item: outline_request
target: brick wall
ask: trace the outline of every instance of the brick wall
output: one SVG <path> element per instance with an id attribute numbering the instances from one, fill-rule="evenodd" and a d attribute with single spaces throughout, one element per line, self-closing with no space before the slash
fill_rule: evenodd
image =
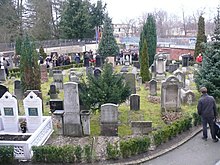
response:
<path id="1" fill-rule="evenodd" d="M 156 51 L 159 52 L 165 52 L 169 53 L 172 60 L 178 60 L 180 55 L 184 54 L 188 54 L 189 52 L 193 57 L 194 53 L 194 49 L 179 48 L 170 48 L 158 47 Z"/>

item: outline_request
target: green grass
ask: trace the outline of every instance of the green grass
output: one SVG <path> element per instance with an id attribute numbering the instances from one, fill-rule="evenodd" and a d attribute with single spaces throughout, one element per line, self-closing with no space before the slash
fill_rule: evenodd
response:
<path id="1" fill-rule="evenodd" d="M 119 125 L 118 132 L 120 137 L 122 137 L 133 134 L 130 126 L 130 122 L 133 121 L 138 121 L 142 120 L 147 121 L 152 121 L 153 127 L 154 128 L 166 126 L 165 125 L 161 118 L 160 104 L 155 104 L 148 102 L 148 97 L 149 91 L 145 89 L 145 84 L 142 84 L 140 91 L 136 91 L 138 92 L 136 93 L 140 95 L 140 110 L 138 111 L 130 111 L 130 106 L 126 103 L 119 105 Z M 41 87 L 43 99 L 44 115 L 50 115 L 49 111 L 50 113 L 49 105 L 45 103 L 49 102 L 50 97 L 48 94 L 49 89 L 51 84 L 53 80 L 51 77 L 47 77 L 49 78 L 48 82 L 42 83 Z M 100 114 L 101 113 L 98 112 L 91 114 L 91 119 L 90 117 L 91 125 L 91 136 L 96 136 L 100 135 Z M 186 113 L 190 113 L 197 112 L 196 107 L 196 103 L 194 105 L 182 105 L 181 107 L 183 112 Z M 8 88 L 9 86 L 9 92 L 13 93 L 14 89 L 14 84 L 12 80 L 9 80 L 4 83 Z M 22 116 L 24 114 L 23 103 L 22 101 L 19 101 L 19 108 Z M 63 99 L 64 98 L 64 94 L 63 90 L 60 90 L 59 93 L 58 98 Z M 68 74 L 64 75 L 64 83 L 69 81 L 69 79 Z M 197 103 L 197 101 L 200 95 L 195 89 L 194 92 L 196 95 L 196 101 Z M 115 72 L 120 72 L 121 66 L 116 66 L 115 68 Z M 84 79 L 85 77 L 85 68 L 77 68 L 78 71 L 83 71 L 84 73 Z M 157 95 L 160 96 L 160 89 L 157 90 Z M 158 86 L 160 86 L 160 83 L 158 83 Z M 191 85 L 195 86 L 195 83 Z M 67 69 L 67 73 L 70 73 L 69 72 Z"/>

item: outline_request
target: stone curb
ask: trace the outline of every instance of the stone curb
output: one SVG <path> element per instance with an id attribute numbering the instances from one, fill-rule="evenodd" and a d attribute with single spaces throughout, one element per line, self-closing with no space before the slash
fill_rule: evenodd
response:
<path id="1" fill-rule="evenodd" d="M 198 134 L 202 129 L 202 127 L 197 128 L 196 130 L 186 137 L 181 141 L 164 150 L 161 151 L 153 155 L 145 157 L 141 159 L 128 162 L 119 163 L 107 164 L 110 165 L 136 165 L 142 163 L 143 163 L 150 160 L 160 156 L 168 152 L 173 150 L 178 147 L 182 145 Z"/>

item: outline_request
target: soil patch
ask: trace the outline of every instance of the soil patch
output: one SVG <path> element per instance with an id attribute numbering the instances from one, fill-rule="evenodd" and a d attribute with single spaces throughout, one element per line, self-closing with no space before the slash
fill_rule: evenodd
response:
<path id="1" fill-rule="evenodd" d="M 27 141 L 30 136 L 31 135 L 9 135 L 5 134 L 7 135 L 0 135 L 0 141 Z"/>

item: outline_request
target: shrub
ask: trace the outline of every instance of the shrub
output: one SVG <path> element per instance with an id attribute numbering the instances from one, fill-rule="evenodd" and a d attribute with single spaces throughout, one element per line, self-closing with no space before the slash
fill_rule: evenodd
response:
<path id="1" fill-rule="evenodd" d="M 85 145 L 84 149 L 85 159 L 86 161 L 90 163 L 92 160 L 92 149 L 90 145 Z"/>
<path id="2" fill-rule="evenodd" d="M 14 158 L 14 147 L 12 146 L 0 146 L 0 164 L 13 164 Z"/>
<path id="3" fill-rule="evenodd" d="M 76 146 L 75 151 L 76 162 L 81 162 L 82 158 L 83 148 L 82 150 L 81 146 L 77 145 L 79 146 Z"/>
<path id="4" fill-rule="evenodd" d="M 193 125 L 196 126 L 200 124 L 201 124 L 201 118 L 197 113 L 193 113 L 192 115 L 193 119 Z"/>
<path id="5" fill-rule="evenodd" d="M 119 159 L 120 155 L 120 151 L 117 144 L 111 145 L 113 144 L 108 143 L 107 146 L 107 150 L 106 148 L 107 152 L 107 159 L 113 159 L 114 160 Z"/>

